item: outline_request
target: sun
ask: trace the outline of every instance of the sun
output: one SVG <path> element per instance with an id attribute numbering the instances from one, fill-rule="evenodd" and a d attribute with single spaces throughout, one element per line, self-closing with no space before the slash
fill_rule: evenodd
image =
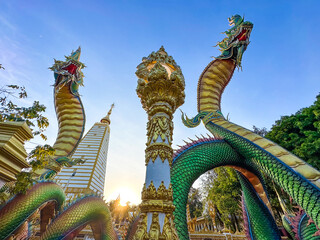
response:
<path id="1" fill-rule="evenodd" d="M 129 202 L 132 204 L 138 204 L 139 202 L 139 197 L 134 191 L 129 188 L 125 187 L 121 187 L 115 191 L 110 195 L 109 199 L 113 199 L 114 200 L 118 198 L 120 195 L 120 205 L 122 206 L 126 206 L 127 202 Z"/>

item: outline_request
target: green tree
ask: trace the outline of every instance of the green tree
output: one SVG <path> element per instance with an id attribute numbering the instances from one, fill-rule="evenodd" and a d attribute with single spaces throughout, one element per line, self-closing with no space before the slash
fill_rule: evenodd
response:
<path id="1" fill-rule="evenodd" d="M 263 128 L 259 128 L 255 126 L 253 126 L 253 132 L 263 137 L 265 137 L 268 132 L 266 128 L 264 126 Z"/>
<path id="2" fill-rule="evenodd" d="M 0 122 L 9 121 L 25 121 L 32 131 L 34 136 L 39 135 L 46 141 L 47 137 L 43 133 L 49 125 L 48 119 L 43 114 L 45 111 L 46 107 L 37 101 L 33 102 L 32 106 L 19 106 L 17 102 L 22 99 L 27 98 L 27 93 L 25 87 L 16 85 L 5 85 L 0 88 Z M 15 184 L 8 184 L 0 189 L 0 202 L 5 200 L 11 194 L 24 193 L 34 181 L 33 171 L 44 168 L 48 161 L 49 157 L 54 156 L 54 149 L 48 145 L 38 146 L 29 154 L 28 159 L 32 169 L 25 169 L 20 173 L 16 175 L 17 180 Z M 5 68 L 0 63 L 0 70 Z"/>
<path id="3" fill-rule="evenodd" d="M 14 186 L 11 191 L 14 194 L 21 193 L 25 193 L 28 188 L 35 182 L 35 178 L 36 178 L 33 173 L 36 170 L 43 169 L 49 162 L 49 158 L 53 156 L 55 152 L 55 150 L 49 145 L 45 145 L 41 146 L 39 145 L 29 153 L 28 158 L 29 164 L 31 165 L 31 169 L 27 171 L 23 171 L 16 175 L 17 180 Z"/>
<path id="4" fill-rule="evenodd" d="M 198 217 L 202 216 L 203 211 L 203 207 L 202 198 L 199 189 L 191 187 L 190 192 L 189 190 L 188 201 L 191 218 Z"/>
<path id="5" fill-rule="evenodd" d="M 34 101 L 32 105 L 28 107 L 22 106 L 18 106 L 15 100 L 27 98 L 27 93 L 25 87 L 16 85 L 7 85 L 0 87 L 0 122 L 9 121 L 25 121 L 32 131 L 34 136 L 39 135 L 46 141 L 46 136 L 43 134 L 44 130 L 48 127 L 49 123 L 47 118 L 42 115 L 46 108 L 45 106 L 39 103 L 39 101 Z"/>
<path id="6" fill-rule="evenodd" d="M 130 221 L 134 219 L 139 213 L 139 209 L 138 206 L 130 204 L 129 200 L 124 207 L 120 203 L 120 199 L 119 197 L 115 200 L 110 200 L 107 204 L 114 222 L 114 223 L 119 224 L 122 222 L 126 221 Z"/>
<path id="7" fill-rule="evenodd" d="M 316 101 L 309 107 L 304 108 L 300 110 L 294 114 L 289 116 L 282 116 L 280 120 L 277 120 L 270 130 L 265 137 L 277 143 L 281 146 L 285 148 L 301 158 L 314 167 L 320 170 L 320 94 L 316 96 Z"/>
<path id="8" fill-rule="evenodd" d="M 241 196 L 241 187 L 236 174 L 234 170 L 230 168 L 226 167 L 220 167 L 215 169 L 214 168 L 214 172 L 207 175 L 202 182 L 203 188 L 207 193 L 206 197 L 207 201 L 211 201 L 217 209 L 219 213 L 219 215 L 225 226 L 234 232 L 237 230 L 240 230 L 241 210 L 240 206 Z"/>

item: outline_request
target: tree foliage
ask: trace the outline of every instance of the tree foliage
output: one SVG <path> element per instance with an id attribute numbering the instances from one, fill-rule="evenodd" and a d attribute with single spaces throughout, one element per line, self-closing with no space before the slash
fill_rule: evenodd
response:
<path id="1" fill-rule="evenodd" d="M 28 188 L 35 182 L 35 178 L 34 171 L 41 169 L 43 169 L 49 162 L 50 157 L 54 156 L 55 150 L 49 145 L 45 145 L 43 146 L 38 146 L 33 150 L 29 153 L 28 158 L 30 166 L 31 164 L 31 169 L 28 169 L 28 171 L 23 171 L 19 173 L 16 175 L 17 181 L 15 185 L 12 190 L 11 190 L 13 194 L 21 193 L 25 193 Z"/>
<path id="2" fill-rule="evenodd" d="M 198 217 L 202 216 L 203 211 L 203 207 L 202 198 L 199 189 L 191 187 L 190 191 L 189 192 L 188 198 L 188 202 L 190 213 L 191 218 Z"/>
<path id="3" fill-rule="evenodd" d="M 7 85 L 0 87 L 0 122 L 9 121 L 26 121 L 27 125 L 32 129 L 34 135 L 40 135 L 45 141 L 47 137 L 43 134 L 44 130 L 48 127 L 49 123 L 47 118 L 42 115 L 46 108 L 45 106 L 39 103 L 39 101 L 34 101 L 32 105 L 28 107 L 20 106 L 15 102 L 19 99 L 23 99 L 27 98 L 27 93 L 25 87 L 16 85 Z"/>
<path id="4" fill-rule="evenodd" d="M 39 135 L 46 141 L 47 137 L 43 133 L 49 125 L 48 119 L 43 114 L 47 108 L 38 101 L 33 102 L 32 106 L 20 106 L 21 100 L 26 99 L 27 97 L 27 93 L 25 87 L 16 85 L 5 85 L 0 88 L 0 122 L 9 121 L 25 121 L 32 131 L 34 136 Z M 38 146 L 29 154 L 28 159 L 32 169 L 24 169 L 23 171 L 16 175 L 17 181 L 13 184 L 9 183 L 0 189 L 0 201 L 4 201 L 9 194 L 24 193 L 33 183 L 35 178 L 33 171 L 44 168 L 48 164 L 49 158 L 53 156 L 55 151 L 52 147 L 48 145 Z M 0 65 L 0 69 L 4 69 L 1 63 Z"/>
<path id="5" fill-rule="evenodd" d="M 281 119 L 275 122 L 270 131 L 266 134 L 266 138 L 272 140 L 301 158 L 314 167 L 320 170 L 320 94 L 316 97 L 316 101 L 309 107 L 304 108 L 300 110 L 296 113 L 289 116 L 282 116 Z"/>
<path id="6" fill-rule="evenodd" d="M 109 209 L 112 217 L 115 224 L 121 224 L 121 222 L 125 221 L 129 221 L 133 219 L 139 214 L 139 210 L 138 206 L 130 204 L 129 200 L 124 207 L 120 203 L 120 198 L 115 199 L 117 200 L 112 200 L 107 203 Z"/>
<path id="7" fill-rule="evenodd" d="M 263 137 L 265 137 L 268 132 L 266 128 L 264 126 L 263 128 L 259 128 L 255 126 L 253 126 L 253 132 Z"/>
<path id="8" fill-rule="evenodd" d="M 241 196 L 241 187 L 236 174 L 234 170 L 230 168 L 224 167 L 220 167 L 213 170 L 214 172 L 207 175 L 202 184 L 204 189 L 207 193 L 207 201 L 211 201 L 216 207 L 225 226 L 235 232 L 236 230 L 240 228 L 239 220 L 241 219 L 241 210 L 240 206 Z"/>

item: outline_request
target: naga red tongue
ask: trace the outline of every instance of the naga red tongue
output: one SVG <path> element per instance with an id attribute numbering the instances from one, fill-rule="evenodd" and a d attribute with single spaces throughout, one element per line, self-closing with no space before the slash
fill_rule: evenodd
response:
<path id="1" fill-rule="evenodd" d="M 239 41 L 243 41 L 247 39 L 246 33 L 247 35 L 247 30 L 245 29 L 244 28 L 240 34 L 239 34 L 237 38 L 238 38 Z"/>
<path id="2" fill-rule="evenodd" d="M 70 64 L 70 65 L 62 69 L 66 70 L 71 74 L 75 74 L 75 72 L 77 68 L 77 66 L 73 64 Z"/>

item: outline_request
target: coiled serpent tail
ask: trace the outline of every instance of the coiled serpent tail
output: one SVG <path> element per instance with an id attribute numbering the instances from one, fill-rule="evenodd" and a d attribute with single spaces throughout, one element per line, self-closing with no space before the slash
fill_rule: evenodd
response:
<path id="1" fill-rule="evenodd" d="M 111 215 L 106 204 L 100 197 L 91 196 L 87 196 L 80 199 L 73 203 L 68 207 L 59 215 L 53 221 L 48 227 L 40 239 L 43 240 L 71 239 L 73 239 L 82 229 L 90 223 L 95 239 L 108 240 L 117 240 L 118 238 L 113 228 Z"/>
<path id="2" fill-rule="evenodd" d="M 40 209 L 47 206 L 50 202 L 55 205 L 56 210 L 59 210 L 65 200 L 65 194 L 63 190 L 60 186 L 53 182 L 40 182 L 31 187 L 25 194 L 19 194 L 17 195 L 3 206 L 0 210 L 0 217 L 1 221 L 0 228 L 0 239 L 5 239 L 11 235 L 27 220 L 31 221 L 32 216 Z"/>
<path id="3" fill-rule="evenodd" d="M 240 182 L 243 194 L 243 198 L 245 203 L 245 213 L 248 219 L 248 225 L 250 237 L 252 240 L 256 239 L 267 240 L 280 240 L 281 236 L 275 221 L 272 216 L 269 210 L 257 194 L 255 190 L 249 181 L 241 173 L 237 173 Z"/>
<path id="4" fill-rule="evenodd" d="M 204 138 L 193 142 L 183 147 L 175 153 L 171 170 L 171 180 L 173 191 L 173 200 L 175 207 L 174 215 L 175 217 L 174 222 L 180 239 L 189 239 L 186 214 L 186 207 L 189 191 L 194 181 L 207 171 L 220 166 L 229 166 L 243 172 L 252 181 L 255 191 L 260 193 L 259 195 L 269 206 L 269 201 L 265 193 L 263 186 L 261 182 L 262 178 L 259 174 L 258 169 L 240 155 L 226 142 L 224 140 L 211 138 Z M 269 231 L 268 227 L 273 226 L 272 224 L 266 225 L 261 226 L 257 223 L 260 227 L 257 229 L 264 231 Z M 274 222 L 271 212 L 269 217 L 267 221 Z M 277 233 L 277 229 L 272 231 Z M 256 234 L 261 234 L 261 232 L 257 232 Z M 270 211 L 272 209 L 266 208 Z M 265 217 L 264 214 L 261 218 Z"/>

